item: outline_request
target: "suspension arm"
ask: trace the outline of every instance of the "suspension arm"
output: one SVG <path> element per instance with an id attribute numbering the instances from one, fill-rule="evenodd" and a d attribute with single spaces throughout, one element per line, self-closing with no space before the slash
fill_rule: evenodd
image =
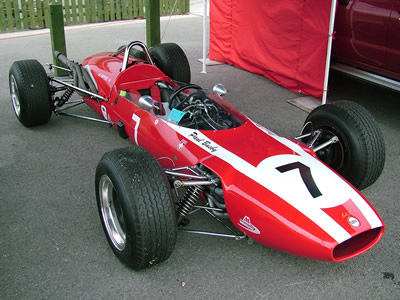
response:
<path id="1" fill-rule="evenodd" d="M 177 188 L 183 187 L 186 186 L 206 185 L 212 185 L 217 183 L 219 181 L 214 180 L 210 179 L 212 180 L 199 181 L 189 180 L 188 181 L 176 180 L 174 182 L 174 187 Z"/>
<path id="2" fill-rule="evenodd" d="M 336 136 L 333 137 L 327 141 L 314 148 L 311 148 L 315 151 L 313 152 L 317 152 L 332 144 L 339 142 L 339 138 Z"/>
<path id="3" fill-rule="evenodd" d="M 104 101 L 108 101 L 108 99 L 101 96 L 97 94 L 91 92 L 68 83 L 62 81 L 55 78 L 51 78 L 51 80 L 66 86 L 83 93 L 88 95 L 94 98 L 96 98 Z"/>
<path id="4" fill-rule="evenodd" d="M 203 235 L 214 236 L 230 238 L 234 238 L 236 240 L 241 240 L 245 238 L 246 236 L 247 235 L 243 235 L 229 234 L 221 233 L 205 231 L 189 229 L 178 228 L 179 231 L 184 232 L 198 234 Z"/>

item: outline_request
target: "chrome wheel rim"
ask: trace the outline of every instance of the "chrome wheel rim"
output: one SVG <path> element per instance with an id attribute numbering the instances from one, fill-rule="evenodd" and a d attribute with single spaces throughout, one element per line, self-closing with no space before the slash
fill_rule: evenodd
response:
<path id="1" fill-rule="evenodd" d="M 125 248 L 126 242 L 126 233 L 125 224 L 119 199 L 115 189 L 111 180 L 107 175 L 103 175 L 100 179 L 99 186 L 99 191 L 101 211 L 102 217 L 108 236 L 117 250 L 121 251 Z"/>
<path id="2" fill-rule="evenodd" d="M 10 80 L 11 97 L 13 108 L 15 112 L 15 113 L 19 118 L 21 110 L 20 109 L 20 103 L 18 95 L 18 91 L 16 81 L 13 75 L 11 75 Z"/>

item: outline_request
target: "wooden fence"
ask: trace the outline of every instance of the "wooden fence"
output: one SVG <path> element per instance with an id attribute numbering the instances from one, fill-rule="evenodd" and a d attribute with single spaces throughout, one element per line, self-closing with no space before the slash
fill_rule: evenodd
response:
<path id="1" fill-rule="evenodd" d="M 139 18 L 143 18 L 145 14 L 145 0 L 62 0 L 64 12 L 64 25 L 103 22 L 117 20 L 125 20 Z M 53 0 L 1 0 L 0 11 L 0 31 L 4 32 L 9 31 L 45 28 L 49 26 L 49 4 Z M 160 15 L 184 14 L 189 12 L 189 0 L 160 0 Z"/>

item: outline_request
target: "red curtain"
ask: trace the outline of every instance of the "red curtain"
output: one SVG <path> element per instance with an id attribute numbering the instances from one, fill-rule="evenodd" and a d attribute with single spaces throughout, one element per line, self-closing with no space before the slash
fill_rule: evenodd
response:
<path id="1" fill-rule="evenodd" d="M 293 91 L 322 98 L 325 67 L 328 38 L 331 0 L 282 0 L 278 1 L 258 0 L 210 0 L 210 46 L 209 59 L 227 63 L 264 76 Z"/>

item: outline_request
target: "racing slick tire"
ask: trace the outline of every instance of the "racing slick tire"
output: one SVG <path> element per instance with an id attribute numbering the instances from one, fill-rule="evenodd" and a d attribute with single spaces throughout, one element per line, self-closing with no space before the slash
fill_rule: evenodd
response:
<path id="1" fill-rule="evenodd" d="M 52 105 L 49 81 L 46 72 L 40 63 L 36 60 L 21 60 L 13 63 L 9 72 L 9 83 L 11 100 L 14 111 L 17 118 L 24 126 L 28 127 L 40 125 L 47 123 L 49 121 L 52 111 L 53 105 Z"/>
<path id="2" fill-rule="evenodd" d="M 190 83 L 191 79 L 191 75 L 190 66 L 187 58 L 184 52 L 178 44 L 172 43 L 165 43 L 154 46 L 150 49 L 150 53 L 154 62 L 159 69 L 166 75 L 172 79 L 184 83 Z"/>
<path id="3" fill-rule="evenodd" d="M 376 121 L 369 111 L 362 106 L 354 102 L 348 101 L 339 101 L 333 103 L 320 106 L 313 110 L 306 119 L 303 132 L 309 132 L 308 126 L 312 125 L 312 130 L 322 129 L 321 137 L 317 141 L 314 146 L 320 145 L 334 136 L 339 137 L 339 142 L 332 144 L 325 148 L 316 152 L 318 158 L 327 164 L 360 190 L 364 189 L 373 184 L 379 177 L 383 169 L 385 162 L 385 145 L 383 137 Z"/>
<path id="4" fill-rule="evenodd" d="M 171 254 L 175 245 L 177 236 L 177 228 L 175 206 L 168 181 L 156 160 L 145 150 L 139 147 L 130 147 L 112 151 L 104 154 L 97 166 L 95 180 L 97 204 L 103 228 L 110 246 L 117 257 L 123 264 L 135 270 L 140 270 L 166 260 Z"/>

